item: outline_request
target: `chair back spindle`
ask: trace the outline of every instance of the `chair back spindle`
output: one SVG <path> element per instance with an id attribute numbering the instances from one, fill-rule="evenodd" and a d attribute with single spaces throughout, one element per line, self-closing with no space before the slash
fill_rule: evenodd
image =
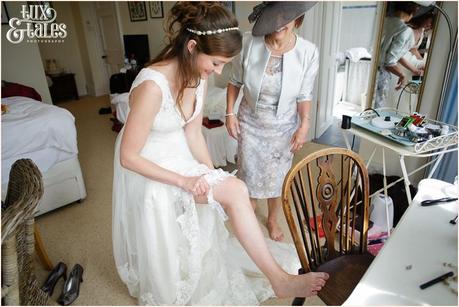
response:
<path id="1" fill-rule="evenodd" d="M 360 157 L 352 151 L 341 148 L 328 148 L 308 155 L 290 170 L 284 182 L 282 196 L 283 209 L 302 267 L 304 272 L 321 270 L 323 265 L 343 256 L 367 254 L 367 235 L 369 219 L 369 183 L 368 174 L 364 163 Z"/>

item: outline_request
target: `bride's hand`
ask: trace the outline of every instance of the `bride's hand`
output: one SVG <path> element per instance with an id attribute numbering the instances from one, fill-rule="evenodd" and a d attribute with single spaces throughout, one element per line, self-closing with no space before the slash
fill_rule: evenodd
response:
<path id="1" fill-rule="evenodd" d="M 184 177 L 184 179 L 181 185 L 181 188 L 188 192 L 193 194 L 193 196 L 205 196 L 208 194 L 210 187 L 206 180 L 205 180 L 204 176 L 195 176 L 191 177 Z"/>

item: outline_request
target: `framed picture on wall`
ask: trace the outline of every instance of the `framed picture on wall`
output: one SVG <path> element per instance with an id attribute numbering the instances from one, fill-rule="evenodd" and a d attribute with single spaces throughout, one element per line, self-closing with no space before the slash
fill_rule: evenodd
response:
<path id="1" fill-rule="evenodd" d="M 221 4 L 231 12 L 234 14 L 235 14 L 235 1 L 220 1 L 219 3 Z"/>
<path id="2" fill-rule="evenodd" d="M 8 24 L 9 20 L 9 17 L 7 9 L 6 4 L 3 0 L 2 2 L 1 15 L 1 24 Z"/>
<path id="3" fill-rule="evenodd" d="M 146 6 L 144 1 L 129 1 L 128 4 L 129 13 L 131 22 L 142 21 L 148 20 L 147 19 L 147 15 Z"/>
<path id="4" fill-rule="evenodd" d="M 162 18 L 164 17 L 163 6 L 163 2 L 161 1 L 150 1 L 149 3 L 150 17 L 153 18 Z"/>

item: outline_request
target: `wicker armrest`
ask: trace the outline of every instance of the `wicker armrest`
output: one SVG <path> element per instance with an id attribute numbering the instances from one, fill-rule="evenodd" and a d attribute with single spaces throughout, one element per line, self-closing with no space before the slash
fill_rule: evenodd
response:
<path id="1" fill-rule="evenodd" d="M 5 200 L 5 208 L 2 212 L 2 239 L 1 243 L 2 251 L 2 296 L 5 305 L 46 305 L 48 302 L 48 297 L 39 287 L 33 273 L 34 235 L 34 219 L 33 214 L 37 205 L 43 194 L 43 186 L 41 174 L 36 165 L 29 159 L 20 159 L 14 163 L 11 169 L 9 178 L 7 194 Z"/>

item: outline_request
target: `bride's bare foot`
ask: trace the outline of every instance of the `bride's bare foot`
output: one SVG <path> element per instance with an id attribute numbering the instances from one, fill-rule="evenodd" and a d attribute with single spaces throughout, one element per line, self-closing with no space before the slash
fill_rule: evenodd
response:
<path id="1" fill-rule="evenodd" d="M 272 221 L 268 220 L 266 225 L 269 233 L 270 238 L 275 241 L 281 241 L 284 239 L 284 235 L 277 221 Z"/>
<path id="2" fill-rule="evenodd" d="M 273 288 L 275 293 L 278 298 L 297 297 L 308 297 L 316 295 L 322 288 L 329 277 L 328 273 L 316 272 L 312 272 L 302 275 L 287 275 L 283 281 L 279 281 L 278 285 L 273 284 Z"/>

